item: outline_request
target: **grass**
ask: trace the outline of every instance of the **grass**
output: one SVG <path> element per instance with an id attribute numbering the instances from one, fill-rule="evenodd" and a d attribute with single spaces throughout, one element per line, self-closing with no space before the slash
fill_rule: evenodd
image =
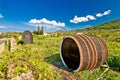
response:
<path id="1" fill-rule="evenodd" d="M 77 31 L 72 31 L 74 32 L 69 32 L 57 33 L 60 35 L 55 37 L 53 36 L 42 36 L 34 35 L 33 33 L 34 44 L 25 44 L 27 45 L 20 44 L 16 45 L 19 47 L 13 52 L 10 52 L 8 49 L 8 44 L 6 44 L 6 48 L 4 52 L 0 55 L 0 80 L 3 80 L 9 77 L 6 77 L 6 73 L 9 65 L 13 64 L 15 65 L 14 72 L 12 73 L 14 76 L 19 75 L 23 73 L 29 71 L 27 70 L 32 70 L 33 75 L 36 80 L 60 80 L 60 79 L 62 76 L 59 71 L 52 70 L 50 65 L 57 62 L 61 61 L 60 58 L 59 54 L 60 52 L 60 45 L 64 36 L 73 34 L 72 35 L 77 33 Z M 102 30 L 103 31 L 95 30 L 97 31 L 91 30 L 89 31 L 83 30 L 79 32 L 81 32 L 92 35 L 101 37 L 106 43 L 108 47 L 109 54 L 107 60 L 110 67 L 117 68 L 115 67 L 120 68 L 120 54 L 119 56 L 120 51 L 120 47 L 119 36 L 120 32 L 111 31 L 111 32 L 109 35 L 107 29 L 106 31 Z M 76 76 L 80 76 L 81 80 L 96 80 L 99 76 L 104 70 L 99 67 L 92 71 L 88 71 L 88 70 L 72 73 L 76 75 Z M 104 74 L 102 79 L 100 80 L 119 80 L 120 76 L 120 72 L 117 72 L 111 69 L 109 71 Z M 21 41 L 21 40 L 17 38 L 22 34 L 19 33 L 8 33 L 10 34 L 16 38 L 17 42 Z M 12 78 L 12 75 L 11 77 L 8 78 Z M 15 35 L 16 34 L 18 35 Z"/>
<path id="2" fill-rule="evenodd" d="M 40 36 L 38 37 L 35 36 L 34 39 L 34 44 L 30 45 L 31 44 L 23 45 L 19 44 L 17 50 L 13 51 L 15 52 L 10 52 L 7 48 L 6 46 L 6 50 L 0 55 L 0 69 L 1 79 L 2 79 L 6 78 L 4 77 L 5 75 L 4 70 L 9 67 L 7 66 L 12 64 L 16 65 L 15 69 L 14 70 L 13 75 L 19 75 L 23 73 L 23 72 L 27 72 L 28 69 L 29 71 L 29 69 L 33 71 L 34 76 L 36 80 L 39 79 L 39 80 L 43 79 L 50 80 L 59 80 L 61 76 L 59 73 L 60 72 L 52 71 L 50 64 L 57 61 L 61 61 L 60 60 L 59 56 L 56 57 L 56 60 L 48 58 L 49 57 L 51 57 L 53 55 L 59 54 L 59 45 L 57 44 L 61 44 L 58 42 L 60 42 L 60 38 L 50 38 L 46 37 L 44 38 Z M 45 41 L 45 45 L 44 43 Z M 7 47 L 7 44 L 6 45 Z"/>

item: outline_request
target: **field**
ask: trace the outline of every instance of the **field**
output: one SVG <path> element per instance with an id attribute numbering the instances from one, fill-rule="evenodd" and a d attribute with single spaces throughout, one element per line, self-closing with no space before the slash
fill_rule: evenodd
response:
<path id="1" fill-rule="evenodd" d="M 107 27 L 107 29 L 104 29 L 99 26 L 108 26 L 108 22 L 107 24 L 99 25 L 97 27 L 93 27 L 80 30 L 64 31 L 58 31 L 53 33 L 49 33 L 52 35 L 46 36 L 33 34 L 34 43 L 32 44 L 27 44 L 25 45 L 21 43 L 21 38 L 19 38 L 22 34 L 23 33 L 9 32 L 5 34 L 4 33 L 4 37 L 9 37 L 7 36 L 13 37 L 16 39 L 17 45 L 17 49 L 14 51 L 13 52 L 9 51 L 9 45 L 8 41 L 5 45 L 5 49 L 0 55 L 0 80 L 7 80 L 11 79 L 15 80 L 18 78 L 15 76 L 18 76 L 24 73 L 31 72 L 31 80 L 66 80 L 62 78 L 62 69 L 61 69 L 58 71 L 52 69 L 51 65 L 56 64 L 54 63 L 62 61 L 60 59 L 59 53 L 60 55 L 60 45 L 64 36 L 71 35 L 73 35 L 79 32 L 83 32 L 82 33 L 100 37 L 101 38 L 104 40 L 108 47 L 108 56 L 107 61 L 110 67 L 110 69 L 104 74 L 100 80 L 119 80 L 120 78 L 120 37 L 120 30 L 118 27 L 114 29 L 112 28 L 114 27 Z M 71 73 L 81 78 L 79 79 L 82 80 L 95 80 L 99 78 L 101 73 L 106 69 L 104 68 L 99 67 L 91 71 L 85 70 L 86 71 L 74 72 L 70 71 L 70 73 Z M 109 23 L 109 25 L 112 24 L 112 25 L 115 23 Z M 118 22 L 117 27 L 119 24 Z"/>

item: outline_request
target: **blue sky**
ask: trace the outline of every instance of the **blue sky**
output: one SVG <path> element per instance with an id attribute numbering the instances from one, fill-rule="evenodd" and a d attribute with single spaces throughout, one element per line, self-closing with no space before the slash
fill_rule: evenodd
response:
<path id="1" fill-rule="evenodd" d="M 37 29 L 37 26 L 43 26 L 45 30 L 45 31 L 49 32 L 59 30 L 64 30 L 79 29 L 95 25 L 113 20 L 118 19 L 120 19 L 120 0 L 0 0 L 0 32 L 15 31 L 20 32 L 25 30 L 29 30 L 32 31 Z"/>

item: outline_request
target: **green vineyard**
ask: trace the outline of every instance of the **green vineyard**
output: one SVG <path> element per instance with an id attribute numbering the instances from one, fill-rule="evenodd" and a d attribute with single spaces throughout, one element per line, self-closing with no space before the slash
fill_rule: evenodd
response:
<path id="1" fill-rule="evenodd" d="M 27 78 L 29 78 L 26 80 L 64 80 L 69 79 L 64 76 L 63 71 L 65 69 L 60 68 L 57 70 L 53 67 L 57 62 L 61 62 L 60 55 L 60 46 L 62 42 L 64 36 L 68 36 L 73 35 L 78 33 L 82 33 L 94 36 L 97 36 L 104 40 L 104 41 L 107 45 L 108 49 L 108 53 L 107 62 L 110 68 L 107 72 L 103 74 L 100 80 L 119 80 L 120 78 L 120 20 L 115 20 L 109 22 L 83 29 L 78 30 L 64 31 L 59 31 L 48 33 L 48 35 L 47 36 L 35 34 L 36 33 L 32 33 L 33 37 L 33 44 L 23 44 L 21 36 L 22 36 L 22 33 L 20 32 L 7 32 L 0 35 L 0 38 L 5 38 L 10 39 L 8 38 L 14 37 L 16 41 L 16 50 L 15 48 L 12 52 L 10 49 L 10 40 L 7 40 L 5 43 L 5 47 L 4 51 L 0 54 L 0 80 L 19 80 L 20 76 L 23 76 L 23 73 L 27 75 L 28 74 Z M 100 76 L 100 74 L 104 72 L 105 68 L 102 68 L 101 66 L 97 68 L 89 71 L 90 70 L 84 70 L 79 72 L 67 71 L 70 73 L 75 76 L 77 76 L 77 79 L 72 79 L 72 78 L 69 80 L 97 80 Z"/>

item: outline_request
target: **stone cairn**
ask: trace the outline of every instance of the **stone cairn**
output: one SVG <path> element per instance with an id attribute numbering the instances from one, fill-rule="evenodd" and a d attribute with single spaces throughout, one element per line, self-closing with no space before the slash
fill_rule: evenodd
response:
<path id="1" fill-rule="evenodd" d="M 24 44 L 32 44 L 33 42 L 33 38 L 32 34 L 29 30 L 25 30 L 27 31 L 24 31 L 22 35 L 22 39 Z"/>

